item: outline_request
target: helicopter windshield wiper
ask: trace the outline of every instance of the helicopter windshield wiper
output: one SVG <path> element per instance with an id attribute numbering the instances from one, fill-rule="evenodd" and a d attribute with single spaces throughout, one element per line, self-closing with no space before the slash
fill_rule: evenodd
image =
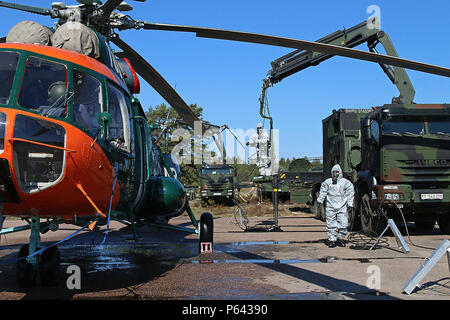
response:
<path id="1" fill-rule="evenodd" d="M 444 135 L 445 136 L 450 137 L 450 134 L 448 133 L 440 132 L 436 132 L 436 134 L 440 135 Z"/>
<path id="2" fill-rule="evenodd" d="M 388 134 L 400 136 L 409 136 L 420 137 L 424 137 L 420 134 L 417 134 L 409 132 L 400 133 L 398 132 L 393 132 L 389 133 L 386 134 Z"/>
<path id="3" fill-rule="evenodd" d="M 74 94 L 74 92 L 67 92 L 65 96 L 66 97 L 62 96 L 56 101 L 47 109 L 42 112 L 42 115 L 46 116 L 49 115 L 56 115 L 51 111 L 60 109 L 61 107 L 66 105 L 69 99 L 71 99 Z M 58 115 L 56 116 L 61 116 L 62 118 L 62 115 Z M 60 100 L 63 99 L 62 101 Z"/>
<path id="4" fill-rule="evenodd" d="M 409 135 L 417 137 L 422 137 L 422 135 L 409 132 L 406 132 L 403 134 L 408 135 Z"/>

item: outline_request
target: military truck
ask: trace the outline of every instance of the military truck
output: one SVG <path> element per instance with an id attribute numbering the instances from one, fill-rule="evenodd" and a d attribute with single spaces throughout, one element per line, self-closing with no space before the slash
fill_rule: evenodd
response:
<path id="1" fill-rule="evenodd" d="M 315 158 L 301 158 L 297 159 L 294 159 L 289 165 L 286 171 L 280 171 L 278 175 L 278 196 L 280 201 L 287 201 L 291 204 L 297 203 L 301 204 L 305 204 L 310 201 L 311 186 L 313 182 L 321 181 L 320 180 L 322 176 L 321 171 L 313 170 L 310 160 L 317 159 Z M 254 184 L 256 184 L 258 188 L 259 201 L 272 198 L 273 186 L 273 181 L 272 177 L 256 176 L 253 180 Z"/>
<path id="2" fill-rule="evenodd" d="M 206 165 L 202 166 L 199 176 L 200 176 L 200 184 L 201 188 L 200 193 L 203 205 L 210 200 L 221 201 L 225 200 L 229 202 L 234 198 L 235 191 L 235 187 L 238 183 L 238 181 L 235 168 L 228 164 L 217 164 L 215 165 Z"/>
<path id="3" fill-rule="evenodd" d="M 385 222 L 384 215 L 403 218 L 402 213 L 406 220 L 414 221 L 418 227 L 432 227 L 437 221 L 441 230 L 444 234 L 450 234 L 450 104 L 392 104 L 376 108 L 361 121 L 361 168 L 358 172 L 356 184 L 357 200 L 357 209 L 363 230 L 372 230 L 379 231 Z"/>
<path id="4" fill-rule="evenodd" d="M 253 183 L 257 188 L 258 202 L 262 202 L 264 200 L 268 199 L 272 199 L 273 190 L 274 190 L 273 182 L 273 178 L 270 176 L 255 176 L 253 179 Z M 279 177 L 278 184 L 277 192 L 278 190 L 278 196 L 280 201 L 288 201 L 290 194 L 289 187 L 289 183 L 286 179 L 286 175 L 283 171 L 278 174 Z"/>
<path id="5" fill-rule="evenodd" d="M 306 171 L 289 174 L 288 178 L 289 180 L 289 188 L 290 204 L 304 204 L 311 205 L 312 201 L 311 188 L 316 184 L 321 183 L 323 174 L 322 170 L 314 169 L 309 170 L 311 171 Z"/>
<path id="6" fill-rule="evenodd" d="M 350 218 L 354 230 L 360 228 L 367 233 L 379 234 L 384 228 L 388 217 L 395 219 L 416 222 L 416 227 L 423 228 L 431 227 L 438 221 L 441 231 L 446 234 L 450 234 L 450 105 L 400 104 L 391 104 L 371 109 L 343 109 L 336 111 L 330 116 L 323 120 L 323 133 L 324 179 L 331 176 L 331 167 L 336 163 L 341 165 L 344 176 L 355 185 L 355 212 Z M 318 217 L 323 219 L 324 208 L 318 206 L 316 200 L 320 186 L 319 182 L 312 189 L 312 209 Z"/>
<path id="7" fill-rule="evenodd" d="M 338 110 L 333 110 L 333 113 L 322 121 L 323 143 L 323 169 L 320 179 L 312 184 L 310 208 L 316 218 L 325 221 L 325 210 L 324 205 L 319 206 L 316 201 L 319 194 L 321 183 L 326 179 L 331 177 L 331 168 L 336 164 L 340 165 L 343 172 L 343 176 L 353 183 L 357 182 L 357 174 L 360 170 L 361 160 L 361 137 L 360 123 L 373 109 L 340 109 Z"/>
<path id="8" fill-rule="evenodd" d="M 325 139 L 323 159 L 324 165 L 322 178 L 327 178 L 333 163 L 341 163 L 346 177 L 352 176 L 352 181 L 356 180 L 356 172 L 353 168 L 358 162 L 360 141 L 359 137 L 360 131 L 359 119 L 372 110 L 343 109 L 324 121 L 324 137 L 330 136 L 331 140 Z M 317 40 L 317 42 L 352 48 L 365 43 L 371 52 L 377 53 L 377 45 L 381 43 L 387 55 L 394 56 L 398 55 L 388 34 L 381 30 L 374 28 L 365 21 L 352 27 L 337 31 Z M 300 49 L 289 53 L 271 62 L 272 67 L 267 78 L 263 80 L 262 92 L 260 102 L 263 102 L 268 88 L 280 82 L 284 79 L 305 69 L 316 66 L 334 56 L 329 54 Z M 412 103 L 415 93 L 414 88 L 404 68 L 394 67 L 380 63 L 382 70 L 399 91 L 400 95 L 392 99 L 392 103 L 405 104 Z M 318 207 L 315 199 L 318 193 L 317 187 L 318 183 L 317 179 L 319 174 L 315 173 L 312 177 L 305 176 L 306 180 L 300 179 L 291 183 L 291 189 L 295 191 L 292 198 L 293 202 L 305 201 L 305 197 L 308 192 L 304 187 L 313 186 L 310 202 L 312 210 L 318 218 L 323 218 L 324 214 L 323 209 Z M 348 152 L 353 153 L 352 157 L 350 158 Z M 353 163 L 348 163 L 349 159 L 352 159 Z M 345 144 L 344 140 L 351 144 Z"/>

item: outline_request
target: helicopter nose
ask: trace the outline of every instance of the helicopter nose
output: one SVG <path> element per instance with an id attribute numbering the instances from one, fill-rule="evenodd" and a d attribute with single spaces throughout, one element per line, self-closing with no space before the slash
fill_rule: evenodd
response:
<path id="1" fill-rule="evenodd" d="M 37 115 L 32 113 L 14 109 L 0 108 L 0 203 L 4 203 L 4 214 L 16 216 L 33 216 L 48 217 L 63 216 L 68 222 L 75 216 L 91 216 L 97 212 L 89 200 L 90 198 L 102 212 L 108 210 L 111 196 L 110 192 L 105 192 L 105 188 L 111 190 L 115 178 L 114 169 L 110 160 L 99 145 L 86 133 L 67 122 Z M 112 207 L 113 209 L 120 201 L 120 186 L 116 183 Z M 7 116 L 2 127 L 2 113 Z M 81 192 L 78 184 L 82 187 L 88 197 Z"/>
<path id="2" fill-rule="evenodd" d="M 4 158 L 0 158 L 0 203 L 8 202 L 12 202 L 16 203 L 20 202 L 20 198 L 14 185 L 10 168 L 10 160 L 6 157 Z M 4 151 L 5 151 L 5 136 L 7 124 L 7 117 L 5 112 L 0 112 L 0 155 L 7 156 Z"/>

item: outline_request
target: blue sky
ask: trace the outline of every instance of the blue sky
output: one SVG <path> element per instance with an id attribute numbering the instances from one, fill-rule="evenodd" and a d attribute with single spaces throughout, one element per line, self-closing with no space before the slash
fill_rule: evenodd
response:
<path id="1" fill-rule="evenodd" d="M 402 0 L 392 1 L 371 0 L 321 1 L 316 2 L 287 0 L 272 1 L 264 0 L 231 0 L 225 1 L 203 0 L 147 0 L 146 4 L 129 0 L 135 9 L 130 14 L 134 19 L 154 22 L 226 29 L 267 34 L 313 41 L 344 27 L 349 28 L 367 19 L 371 15 L 366 12 L 369 5 L 378 5 L 381 11 L 381 28 L 389 34 L 399 54 L 403 58 L 450 67 L 450 49 L 448 15 L 450 11 L 450 2 L 445 0 L 413 1 Z M 258 99 L 261 92 L 262 80 L 270 69 L 270 62 L 292 50 L 288 49 L 237 42 L 197 38 L 193 34 L 156 31 L 123 31 L 120 36 L 145 57 L 167 80 L 187 103 L 194 103 L 204 108 L 204 118 L 212 123 L 226 124 L 233 129 L 251 129 L 260 121 Z M 322 140 L 321 131 L 322 119 L 329 115 L 333 109 L 346 108 L 367 108 L 388 103 L 399 93 L 377 64 L 337 57 L 290 76 L 268 90 L 270 111 L 280 135 L 280 157 L 320 156 L 322 152 Z M 449 103 L 450 79 L 408 70 L 409 75 L 416 90 L 415 103 Z M 53 23 L 49 18 L 37 16 L 0 7 L 2 15 L 1 34 L 5 35 L 14 24 L 21 20 L 33 20 L 49 26 Z M 151 87 L 142 83 L 142 92 L 139 97 L 145 109 L 165 102 Z M 45 7 L 50 7 L 52 1 L 16 1 L 20 3 Z M 364 44 L 357 49 L 368 50 Z M 74 0 L 66 4 L 75 4 Z"/>

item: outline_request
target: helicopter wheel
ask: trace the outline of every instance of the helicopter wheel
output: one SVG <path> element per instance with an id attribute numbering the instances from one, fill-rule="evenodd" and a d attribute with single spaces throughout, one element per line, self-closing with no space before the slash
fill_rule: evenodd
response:
<path id="1" fill-rule="evenodd" d="M 60 254 L 58 248 L 55 246 L 49 248 L 42 253 L 39 269 L 40 273 L 40 277 L 42 286 L 47 287 L 55 286 L 58 284 L 60 276 Z"/>
<path id="2" fill-rule="evenodd" d="M 207 212 L 206 212 L 201 215 L 200 222 L 200 227 L 199 248 L 199 252 L 202 253 L 207 251 L 211 251 L 212 253 L 213 239 L 213 217 L 211 213 Z"/>
<path id="3" fill-rule="evenodd" d="M 20 287 L 26 288 L 30 288 L 35 284 L 37 276 L 37 270 L 26 259 L 22 259 L 16 262 L 16 279 Z M 18 254 L 18 259 L 25 257 L 29 255 L 29 245 L 27 244 L 22 246 Z"/>

